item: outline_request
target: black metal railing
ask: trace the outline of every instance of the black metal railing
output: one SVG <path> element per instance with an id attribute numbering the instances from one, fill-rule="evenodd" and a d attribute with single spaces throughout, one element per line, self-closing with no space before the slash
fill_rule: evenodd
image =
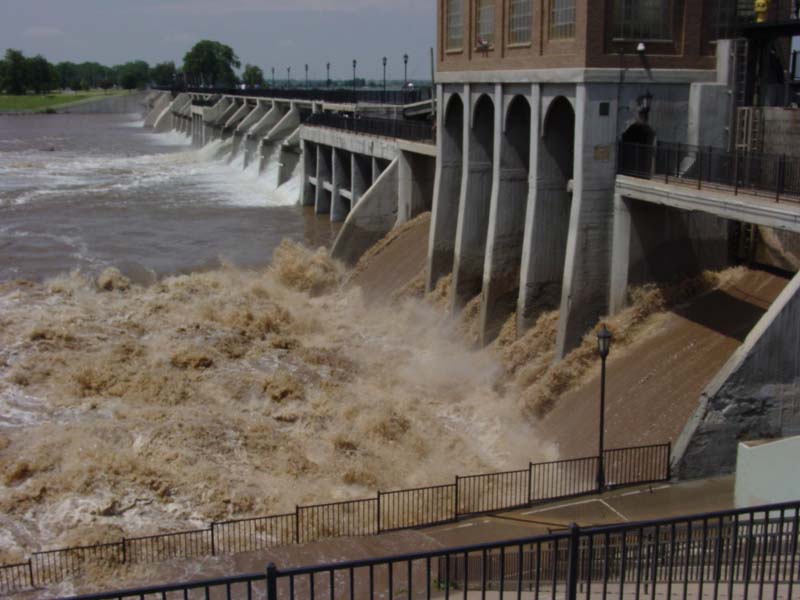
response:
<path id="1" fill-rule="evenodd" d="M 659 142 L 655 146 L 627 143 L 620 143 L 618 150 L 618 173 L 645 179 L 663 179 L 665 183 L 686 183 L 701 189 L 706 188 L 728 190 L 737 195 L 741 192 L 780 201 L 800 202 L 800 158 L 771 154 L 743 152 L 729 152 L 719 148 L 694 146 L 682 144 Z"/>
<path id="2" fill-rule="evenodd" d="M 699 600 L 703 598 L 796 599 L 800 590 L 800 501 L 758 507 L 607 526 L 581 528 L 574 524 L 567 530 L 546 535 L 377 558 L 281 569 L 270 563 L 263 573 L 235 577 L 79 596 L 69 600 L 229 598 L 264 598 L 268 600 L 335 600 L 339 598 L 396 599 L 469 598 L 472 591 L 484 598 L 489 590 L 496 597 L 567 599 L 678 598 Z"/>
<path id="3" fill-rule="evenodd" d="M 255 89 L 184 87 L 186 88 L 157 86 L 152 89 L 177 93 L 221 94 L 235 96 L 313 101 L 348 104 L 358 103 L 400 105 L 406 105 L 433 100 L 433 92 L 431 87 L 422 87 L 410 89 L 394 90 L 356 90 L 341 88 L 332 89 L 322 88 L 277 88 Z"/>
<path id="4" fill-rule="evenodd" d="M 597 481 L 597 456 L 582 459 L 542 463 L 529 463 L 527 469 L 454 478 L 455 483 L 386 492 L 380 491 L 372 498 L 296 507 L 295 513 L 211 523 L 209 527 L 197 530 L 134 538 L 124 538 L 118 542 L 34 553 L 27 563 L 0 566 L 0 594 L 6 594 L 60 582 L 79 575 L 91 566 L 114 567 L 255 551 L 328 538 L 366 536 L 390 531 L 428 526 L 455 521 L 466 516 L 508 510 L 552 500 L 598 492 Z M 670 474 L 670 444 L 604 451 L 608 487 L 669 480 Z"/>
<path id="5" fill-rule="evenodd" d="M 305 121 L 306 125 L 325 127 L 349 131 L 356 133 L 386 137 L 429 143 L 433 143 L 435 139 L 435 130 L 433 124 L 429 122 L 382 118 L 371 118 L 320 112 L 312 115 Z"/>

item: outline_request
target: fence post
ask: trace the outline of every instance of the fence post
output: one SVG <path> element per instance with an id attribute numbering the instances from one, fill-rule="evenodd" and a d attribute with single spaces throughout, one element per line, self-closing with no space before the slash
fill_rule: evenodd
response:
<path id="1" fill-rule="evenodd" d="M 381 502 L 382 492 L 378 489 L 377 496 L 377 531 L 379 535 L 382 531 L 381 524 Z"/>
<path id="2" fill-rule="evenodd" d="M 573 522 L 570 526 L 570 532 L 568 558 L 568 566 L 567 581 L 566 600 L 577 600 L 578 588 L 579 559 L 580 547 L 580 527 Z"/>
<path id="3" fill-rule="evenodd" d="M 737 147 L 734 152 L 734 195 L 738 195 L 739 181 L 739 152 Z"/>
<path id="4" fill-rule="evenodd" d="M 458 520 L 459 508 L 459 477 L 457 474 L 455 477 L 454 504 L 454 520 Z"/>
<path id="5" fill-rule="evenodd" d="M 123 564 L 127 563 L 127 556 L 126 539 L 127 538 L 123 537 L 121 542 L 122 546 L 122 562 Z"/>
<path id="6" fill-rule="evenodd" d="M 32 561 L 32 558 L 28 558 L 28 568 L 31 585 L 31 588 L 35 588 L 34 573 Z"/>
<path id="7" fill-rule="evenodd" d="M 216 556 L 216 551 L 215 528 L 215 522 L 212 522 L 210 526 L 211 548 L 211 552 L 212 556 Z"/>
<path id="8" fill-rule="evenodd" d="M 533 493 L 533 488 L 532 471 L 533 463 L 529 461 L 528 478 L 528 506 L 532 505 L 533 501 L 532 497 Z"/>
<path id="9" fill-rule="evenodd" d="M 703 160 L 702 157 L 702 149 L 699 145 L 697 148 L 697 161 L 698 167 L 697 172 L 698 170 L 697 181 L 697 189 L 700 190 L 702 189 Z"/>
<path id="10" fill-rule="evenodd" d="M 277 600 L 277 569 L 275 563 L 270 563 L 267 567 L 266 580 L 266 595 L 267 600 Z"/>
<path id="11" fill-rule="evenodd" d="M 778 179 L 776 183 L 776 202 L 779 202 L 783 187 L 783 182 L 785 175 L 785 155 L 781 155 L 778 160 Z"/>
<path id="12" fill-rule="evenodd" d="M 295 530 L 294 534 L 295 540 L 295 544 L 300 544 L 300 510 L 299 505 L 296 505 L 295 518 Z"/>

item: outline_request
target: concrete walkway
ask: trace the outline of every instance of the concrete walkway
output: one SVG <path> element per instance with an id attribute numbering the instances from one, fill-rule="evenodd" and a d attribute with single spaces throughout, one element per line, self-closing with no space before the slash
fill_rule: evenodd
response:
<path id="1" fill-rule="evenodd" d="M 587 526 L 652 519 L 729 509 L 733 508 L 733 477 L 684 483 L 649 485 L 612 491 L 599 496 L 574 499 L 481 517 L 424 529 L 396 532 L 360 538 L 341 538 L 230 556 L 212 557 L 194 561 L 177 561 L 135 566 L 111 573 L 99 570 L 91 574 L 95 583 L 77 581 L 28 594 L 19 594 L 19 598 L 43 598 L 179 582 L 191 581 L 264 572 L 268 563 L 273 562 L 281 569 L 436 550 L 445 548 L 538 536 L 565 529 L 573 522 L 581 526 Z"/>

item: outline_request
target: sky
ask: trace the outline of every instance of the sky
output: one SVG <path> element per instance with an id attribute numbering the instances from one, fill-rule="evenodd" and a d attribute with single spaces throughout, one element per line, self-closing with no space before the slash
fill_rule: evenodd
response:
<path id="1" fill-rule="evenodd" d="M 381 57 L 388 57 L 388 78 L 403 78 L 402 54 L 409 53 L 409 78 L 425 79 L 430 77 L 430 49 L 435 43 L 435 0 L 0 0 L 0 53 L 9 47 L 22 50 L 26 55 L 42 54 L 53 63 L 69 60 L 74 62 L 95 61 L 109 66 L 141 58 L 151 64 L 171 60 L 178 64 L 194 43 L 202 39 L 211 39 L 230 45 L 243 63 L 260 65 L 268 79 L 273 66 L 278 78 L 285 78 L 287 65 L 292 67 L 292 78 L 304 78 L 304 65 L 308 62 L 310 79 L 325 79 L 325 62 L 331 62 L 332 78 L 346 78 L 352 76 L 352 59 L 358 59 L 358 77 L 378 79 L 382 76 Z"/>

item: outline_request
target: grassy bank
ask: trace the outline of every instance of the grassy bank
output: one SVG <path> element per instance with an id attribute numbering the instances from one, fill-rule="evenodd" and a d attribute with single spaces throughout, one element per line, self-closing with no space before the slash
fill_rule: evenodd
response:
<path id="1" fill-rule="evenodd" d="M 68 94 L 57 93 L 42 95 L 12 95 L 0 94 L 0 112 L 35 111 L 43 111 L 49 109 L 58 108 L 93 99 L 116 95 L 123 95 L 130 92 L 124 91 L 107 91 L 98 90 Z"/>

